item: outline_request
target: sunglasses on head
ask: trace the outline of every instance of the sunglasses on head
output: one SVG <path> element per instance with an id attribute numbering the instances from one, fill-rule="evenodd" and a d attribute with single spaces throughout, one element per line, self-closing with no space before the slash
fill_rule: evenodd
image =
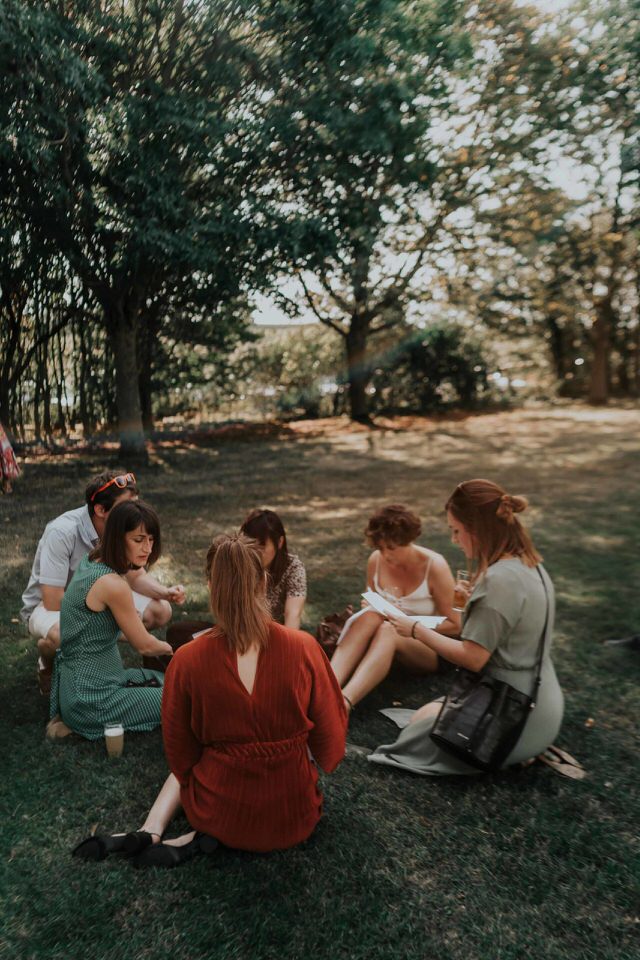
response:
<path id="1" fill-rule="evenodd" d="M 136 479 L 134 473 L 126 473 L 126 474 L 115 476 L 93 493 L 90 499 L 90 503 L 94 501 L 96 496 L 114 484 L 120 489 L 126 489 L 131 484 L 136 485 Z"/>

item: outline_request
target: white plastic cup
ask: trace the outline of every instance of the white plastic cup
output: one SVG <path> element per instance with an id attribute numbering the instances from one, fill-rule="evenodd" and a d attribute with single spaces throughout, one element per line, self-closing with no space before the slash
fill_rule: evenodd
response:
<path id="1" fill-rule="evenodd" d="M 109 758 L 117 758 L 122 755 L 124 744 L 124 729 L 121 723 L 112 723 L 105 725 L 104 732 L 105 743 L 107 754 Z"/>

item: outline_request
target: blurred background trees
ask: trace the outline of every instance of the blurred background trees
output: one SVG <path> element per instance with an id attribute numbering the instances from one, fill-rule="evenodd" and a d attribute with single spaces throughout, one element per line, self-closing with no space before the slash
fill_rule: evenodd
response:
<path id="1" fill-rule="evenodd" d="M 144 456 L 144 441 L 158 416 L 239 408 L 242 403 L 265 415 L 314 416 L 345 411 L 361 421 L 378 412 L 423 412 L 450 405 L 472 406 L 491 400 L 496 382 L 517 379 L 517 355 L 526 359 L 532 389 L 602 402 L 640 393 L 640 75 L 640 0 L 581 0 L 551 15 L 511 0 L 156 0 L 152 2 L 5 0 L 0 7 L 0 420 L 20 438 L 118 430 L 124 454 Z M 261 336 L 251 319 L 256 294 L 268 294 L 290 318 L 316 319 L 317 323 Z"/>

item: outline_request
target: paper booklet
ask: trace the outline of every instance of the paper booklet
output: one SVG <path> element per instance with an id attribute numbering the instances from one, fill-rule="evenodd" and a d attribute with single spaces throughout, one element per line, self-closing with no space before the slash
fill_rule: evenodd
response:
<path id="1" fill-rule="evenodd" d="M 389 616 L 400 617 L 409 616 L 405 612 L 383 598 L 378 593 L 368 590 L 361 595 L 369 604 L 376 611 L 384 616 Z M 440 616 L 417 616 L 409 615 L 410 617 L 430 629 L 434 629 L 440 624 L 447 618 Z"/>

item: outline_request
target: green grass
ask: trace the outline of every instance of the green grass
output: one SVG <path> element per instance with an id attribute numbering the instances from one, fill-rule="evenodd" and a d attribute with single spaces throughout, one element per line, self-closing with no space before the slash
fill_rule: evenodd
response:
<path id="1" fill-rule="evenodd" d="M 367 552 L 361 536 L 369 512 L 384 501 L 405 500 L 424 517 L 423 541 L 444 553 L 455 568 L 460 556 L 447 540 L 441 505 L 455 483 L 471 476 L 489 476 L 532 499 L 531 524 L 558 592 L 555 661 L 566 696 L 565 720 L 559 741 L 586 765 L 590 777 L 581 784 L 562 779 L 543 767 L 475 780 L 426 780 L 369 765 L 361 756 L 350 756 L 324 784 L 326 816 L 310 841 L 295 850 L 264 856 L 225 851 L 218 858 L 200 859 L 174 872 L 142 872 L 114 859 L 90 865 L 72 860 L 69 851 L 97 823 L 102 831 L 137 827 L 166 773 L 160 733 L 127 736 L 122 760 L 107 762 L 102 744 L 74 740 L 51 746 L 43 738 L 47 707 L 34 688 L 34 650 L 22 624 L 14 622 L 38 537 L 47 519 L 81 502 L 85 480 L 109 462 L 103 457 L 30 461 L 14 497 L 0 499 L 0 642 L 2 646 L 2 782 L 0 844 L 3 889 L 0 955 L 7 960 L 96 958 L 100 960 L 228 958 L 318 960 L 515 960 L 519 958 L 630 960 L 640 952 L 640 875 L 638 739 L 640 655 L 601 646 L 603 637 L 640 631 L 640 418 L 631 410 L 595 412 L 578 408 L 495 415 L 373 431 L 329 426 L 323 434 L 283 431 L 282 436 L 214 443 L 208 447 L 166 446 L 155 448 L 150 466 L 139 472 L 143 494 L 161 513 L 166 548 L 159 573 L 188 586 L 188 615 L 204 615 L 203 557 L 212 533 L 236 527 L 249 507 L 266 503 L 283 513 L 291 543 L 306 562 L 311 586 L 305 620 L 312 630 L 319 617 L 359 598 Z M 394 729 L 376 710 L 394 700 L 415 707 L 443 691 L 442 678 L 415 678 L 397 671 L 355 711 L 349 740 L 371 747 L 394 738 Z"/>

